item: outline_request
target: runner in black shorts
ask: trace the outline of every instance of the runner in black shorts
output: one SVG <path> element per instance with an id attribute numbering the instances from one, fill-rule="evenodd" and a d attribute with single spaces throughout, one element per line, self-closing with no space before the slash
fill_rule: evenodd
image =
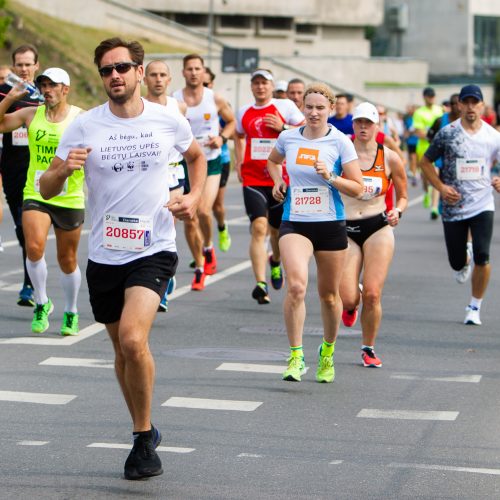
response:
<path id="1" fill-rule="evenodd" d="M 484 107 L 482 90 L 476 85 L 466 85 L 460 91 L 458 104 L 461 117 L 438 131 L 423 158 L 421 167 L 428 177 L 429 181 L 441 194 L 442 206 L 442 219 L 449 261 L 454 271 L 456 282 L 463 284 L 472 273 L 471 286 L 471 297 L 466 309 L 464 324 L 481 326 L 480 309 L 489 283 L 491 268 L 489 260 L 491 235 L 493 227 L 493 218 L 495 207 L 493 191 L 500 192 L 500 177 L 492 175 L 491 168 L 500 161 L 500 133 L 481 119 Z M 443 159 L 437 176 L 432 165 L 439 158 Z M 472 237 L 472 246 L 467 240 L 467 233 L 470 229 Z M 473 261 L 475 265 L 471 271 Z"/>
<path id="2" fill-rule="evenodd" d="M 359 306 L 362 301 L 361 322 L 362 334 L 361 355 L 363 366 L 381 368 L 382 362 L 375 353 L 375 344 L 382 318 L 381 298 L 384 284 L 394 252 L 394 236 L 392 228 L 399 223 L 399 219 L 407 204 L 406 179 L 404 167 L 400 157 L 396 152 L 377 142 L 379 115 L 375 105 L 365 102 L 356 107 L 353 114 L 353 125 L 355 132 L 354 146 L 358 155 L 365 186 L 362 197 L 355 199 L 346 197 L 344 201 L 346 212 L 349 249 L 346 264 L 340 286 L 340 292 L 343 303 L 342 319 L 345 327 L 352 327 L 357 320 Z M 391 189 L 393 185 L 396 196 L 395 207 L 387 207 L 387 194 Z M 362 297 L 360 291 L 360 282 L 362 274 Z"/>
<path id="3" fill-rule="evenodd" d="M 226 212 L 224 202 L 226 187 L 230 173 L 231 161 L 227 140 L 224 140 L 221 149 L 221 159 L 222 167 L 218 192 L 212 208 L 214 216 L 217 222 L 219 239 L 219 247 L 222 252 L 226 252 L 230 249 L 231 243 L 231 237 L 229 233 L 228 225 L 226 219 Z M 210 68 L 205 67 L 204 81 L 203 85 L 208 88 L 212 89 L 215 77 L 215 75 Z M 224 120 L 219 116 L 220 129 L 223 130 L 225 126 Z"/>
<path id="4" fill-rule="evenodd" d="M 138 42 L 126 42 L 118 38 L 105 40 L 96 48 L 94 59 L 109 99 L 107 103 L 79 116 L 66 130 L 49 169 L 40 177 L 40 192 L 45 199 L 53 197 L 63 189 L 65 179 L 84 167 L 89 195 L 88 208 L 92 230 L 89 239 L 89 262 L 88 271 L 90 300 L 97 319 L 104 322 L 114 348 L 116 374 L 133 423 L 133 447 L 125 463 L 125 478 L 134 480 L 163 474 L 161 461 L 155 449 L 161 443 L 161 433 L 151 424 L 151 409 L 155 367 L 149 344 L 149 334 L 169 278 L 174 274 L 177 261 L 173 217 L 184 219 L 192 217 L 196 210 L 206 177 L 206 163 L 200 147 L 194 139 L 188 122 L 182 115 L 170 113 L 166 108 L 142 99 L 140 83 L 144 73 L 144 50 Z M 165 183 L 168 172 L 168 161 L 173 148 L 187 160 L 191 183 L 191 193 L 171 201 Z M 137 151 L 153 145 L 157 154 L 152 159 L 129 160 L 135 169 L 127 172 L 114 169 L 115 160 L 104 157 L 98 152 L 112 146 Z M 107 133 L 112 127 L 117 136 Z"/>
<path id="5" fill-rule="evenodd" d="M 3 134 L 3 140 L 2 153 L 0 161 L 0 171 L 2 178 L 5 197 L 14 222 L 16 235 L 22 250 L 22 257 L 24 272 L 23 285 L 19 295 L 17 303 L 22 306 L 34 306 L 33 287 L 26 268 L 26 250 L 22 224 L 23 190 L 26 182 L 30 156 L 27 137 L 27 129 L 23 127 L 13 132 Z M 24 80 L 33 84 L 35 75 L 39 68 L 37 49 L 31 45 L 22 45 L 14 50 L 12 54 L 13 72 Z M 6 112 L 11 113 L 23 107 L 31 107 L 41 105 L 39 101 L 24 97 L 20 100 L 16 101 Z M 0 102 L 12 88 L 4 83 L 0 88 Z"/>
<path id="6" fill-rule="evenodd" d="M 307 88 L 304 95 L 304 110 L 306 125 L 281 133 L 267 161 L 267 169 L 274 182 L 273 195 L 277 201 L 284 201 L 283 218 L 280 230 L 279 245 L 287 278 L 286 295 L 283 306 L 284 317 L 290 350 L 287 367 L 282 376 L 285 381 L 300 382 L 305 370 L 304 354 L 302 343 L 306 311 L 305 299 L 309 275 L 309 261 L 314 258 L 317 268 L 317 285 L 323 325 L 323 341 L 318 349 L 316 381 L 322 383 L 332 383 L 335 376 L 333 357 L 342 309 L 339 286 L 347 252 L 344 206 L 341 196 L 361 196 L 363 184 L 356 153 L 350 139 L 326 121 L 335 106 L 335 97 L 332 90 L 325 84 L 315 83 Z M 282 166 L 285 159 L 289 178 L 289 186 L 284 182 Z"/>

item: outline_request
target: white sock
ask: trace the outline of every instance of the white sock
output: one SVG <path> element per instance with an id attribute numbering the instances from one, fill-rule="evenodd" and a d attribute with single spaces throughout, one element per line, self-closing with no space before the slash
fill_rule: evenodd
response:
<path id="1" fill-rule="evenodd" d="M 46 289 L 47 276 L 48 274 L 46 261 L 43 256 L 39 261 L 34 262 L 27 258 L 26 259 L 26 265 L 29 276 L 33 285 L 34 291 L 34 297 L 36 304 L 46 304 L 48 300 Z"/>
<path id="2" fill-rule="evenodd" d="M 482 301 L 484 299 L 480 299 L 473 297 L 471 297 L 471 301 L 470 299 L 469 305 L 478 309 L 479 310 L 480 310 Z"/>
<path id="3" fill-rule="evenodd" d="M 64 312 L 68 312 L 77 313 L 77 298 L 81 283 L 81 272 L 78 264 L 76 268 L 72 273 L 68 274 L 61 272 L 60 278 L 60 282 L 65 296 L 65 307 Z"/>

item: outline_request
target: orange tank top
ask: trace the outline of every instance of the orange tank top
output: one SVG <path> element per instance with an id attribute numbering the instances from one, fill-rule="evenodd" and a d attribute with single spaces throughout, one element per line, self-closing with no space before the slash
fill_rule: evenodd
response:
<path id="1" fill-rule="evenodd" d="M 381 144 L 377 144 L 377 153 L 375 159 L 371 168 L 367 170 L 362 170 L 364 185 L 364 191 L 361 200 L 369 200 L 379 196 L 385 195 L 390 185 L 390 180 L 387 176 L 385 166 L 384 146 Z"/>

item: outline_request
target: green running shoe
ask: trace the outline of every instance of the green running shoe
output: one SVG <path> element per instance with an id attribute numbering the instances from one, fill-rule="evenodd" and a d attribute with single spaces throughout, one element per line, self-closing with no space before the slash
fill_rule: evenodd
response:
<path id="1" fill-rule="evenodd" d="M 231 245 L 231 237 L 228 230 L 228 226 L 226 223 L 222 231 L 219 231 L 219 247 L 222 252 L 226 252 L 230 249 Z"/>
<path id="2" fill-rule="evenodd" d="M 75 336 L 79 334 L 79 315 L 76 313 L 68 312 L 64 312 L 60 333 L 64 336 Z"/>
<path id="3" fill-rule="evenodd" d="M 288 367 L 283 374 L 283 380 L 295 382 L 301 382 L 301 377 L 305 372 L 305 367 L 304 358 L 301 356 L 291 356 L 288 360 Z"/>
<path id="4" fill-rule="evenodd" d="M 321 354 L 322 346 L 320 345 L 318 352 L 318 364 L 316 374 L 316 381 L 320 383 L 330 383 L 334 381 L 335 375 L 334 363 L 333 358 L 333 354 L 330 356 L 322 356 Z"/>
<path id="5" fill-rule="evenodd" d="M 272 256 L 270 256 L 269 261 L 271 272 L 271 283 L 274 289 L 277 290 L 281 289 L 283 285 L 283 275 L 281 266 L 281 262 L 276 263 L 272 261 Z"/>
<path id="6" fill-rule="evenodd" d="M 34 316 L 32 322 L 32 333 L 43 333 L 49 328 L 49 324 L 48 317 L 53 311 L 54 307 L 52 302 L 49 298 L 47 304 L 36 304 L 34 312 Z"/>
<path id="7" fill-rule="evenodd" d="M 429 191 L 428 191 L 424 194 L 423 201 L 423 207 L 426 208 L 430 208 L 431 206 L 432 201 L 431 199 L 431 195 Z"/>

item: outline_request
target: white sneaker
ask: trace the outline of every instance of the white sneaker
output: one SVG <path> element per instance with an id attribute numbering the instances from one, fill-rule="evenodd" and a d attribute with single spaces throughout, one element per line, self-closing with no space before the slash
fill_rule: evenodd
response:
<path id="1" fill-rule="evenodd" d="M 469 325 L 474 325 L 478 326 L 483 324 L 482 323 L 480 319 L 480 310 L 473 306 L 467 306 L 466 309 L 466 315 L 464 320 L 464 324 Z"/>
<path id="2" fill-rule="evenodd" d="M 468 263 L 460 270 L 454 272 L 456 281 L 460 284 L 464 284 L 469 278 L 471 273 L 473 260 L 472 243 L 467 241 L 467 246 L 466 250 Z"/>

